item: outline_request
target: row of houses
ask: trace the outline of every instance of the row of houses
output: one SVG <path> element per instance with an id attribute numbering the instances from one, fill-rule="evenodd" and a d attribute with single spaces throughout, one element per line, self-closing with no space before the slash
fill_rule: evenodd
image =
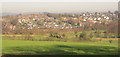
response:
<path id="1" fill-rule="evenodd" d="M 48 17 L 47 15 L 43 14 L 36 14 L 24 15 L 20 15 L 16 16 L 18 20 L 18 23 L 21 27 L 22 28 L 24 29 L 26 25 L 28 29 L 32 29 L 37 27 L 38 28 L 56 28 L 65 29 L 69 29 L 73 28 L 80 27 L 84 26 L 86 22 L 91 23 L 88 25 L 92 26 L 92 25 L 97 23 L 101 24 L 105 23 L 103 24 L 107 24 L 113 21 L 113 19 L 115 19 L 117 15 L 113 13 L 110 14 L 106 13 L 82 13 L 80 14 L 76 17 L 74 17 L 76 15 L 73 14 L 73 17 L 65 17 L 60 17 L 59 19 L 52 17 Z M 17 27 L 10 25 L 11 30 L 12 29 L 14 29 Z"/>

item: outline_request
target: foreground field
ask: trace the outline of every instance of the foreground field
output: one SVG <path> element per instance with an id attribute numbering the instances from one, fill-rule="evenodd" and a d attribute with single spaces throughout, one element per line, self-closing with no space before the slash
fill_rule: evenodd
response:
<path id="1" fill-rule="evenodd" d="M 103 42 L 105 43 L 100 42 L 102 43 L 98 42 L 83 41 L 79 42 L 63 42 L 47 41 L 31 41 L 15 40 L 4 40 L 2 41 L 3 55 L 111 55 L 115 54 L 114 55 L 118 53 L 118 46 L 117 41 L 113 41 L 113 43 L 110 43 L 105 40 Z"/>

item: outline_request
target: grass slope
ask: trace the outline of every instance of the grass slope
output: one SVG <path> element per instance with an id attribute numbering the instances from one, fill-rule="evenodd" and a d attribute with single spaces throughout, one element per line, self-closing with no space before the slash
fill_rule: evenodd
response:
<path id="1" fill-rule="evenodd" d="M 30 41 L 14 40 L 4 40 L 2 41 L 3 55 L 110 55 L 117 54 L 118 48 L 117 44 L 103 43 L 86 42 L 63 42 L 47 41 Z"/>

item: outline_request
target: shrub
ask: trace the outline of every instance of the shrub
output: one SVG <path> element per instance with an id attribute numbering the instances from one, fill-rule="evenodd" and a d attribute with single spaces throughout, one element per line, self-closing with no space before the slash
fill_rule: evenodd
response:
<path id="1" fill-rule="evenodd" d="M 84 40 L 87 36 L 86 32 L 83 31 L 79 36 L 79 38 L 84 38 Z"/>
<path id="2" fill-rule="evenodd" d="M 112 43 L 112 40 L 109 40 L 109 43 Z"/>
<path id="3" fill-rule="evenodd" d="M 93 33 L 90 33 L 89 37 L 92 38 L 94 37 Z"/>
<path id="4" fill-rule="evenodd" d="M 50 33 L 50 37 L 53 37 L 53 35 L 54 34 Z"/>

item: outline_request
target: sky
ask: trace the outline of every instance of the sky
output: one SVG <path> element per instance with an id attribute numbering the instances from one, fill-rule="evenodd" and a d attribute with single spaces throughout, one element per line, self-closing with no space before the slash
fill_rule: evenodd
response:
<path id="1" fill-rule="evenodd" d="M 120 0 L 0 0 L 0 2 L 118 2 Z"/>
<path id="2" fill-rule="evenodd" d="M 17 13 L 33 12 L 106 12 L 110 10 L 111 11 L 119 10 L 118 9 L 118 0 L 68 0 L 70 1 L 66 0 L 38 0 L 40 1 L 36 0 L 29 0 L 29 2 L 25 0 L 24 1 L 22 0 L 17 0 L 19 1 L 13 0 L 12 1 L 6 0 L 2 0 L 2 12 Z"/>

